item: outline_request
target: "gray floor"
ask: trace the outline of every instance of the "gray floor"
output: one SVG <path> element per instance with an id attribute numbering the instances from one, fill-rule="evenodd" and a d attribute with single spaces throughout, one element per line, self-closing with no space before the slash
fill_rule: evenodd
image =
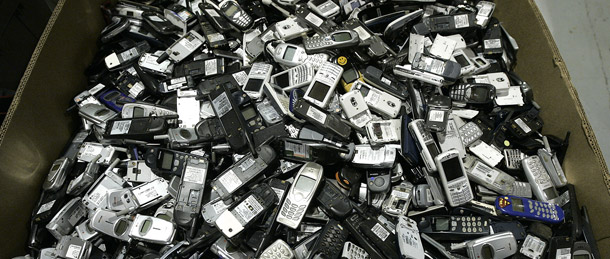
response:
<path id="1" fill-rule="evenodd" d="M 582 0 L 578 1 L 568 0 L 535 0 L 540 9 L 564 59 L 579 96 L 605 157 L 606 163 L 610 166 L 610 54 L 610 0 Z"/>

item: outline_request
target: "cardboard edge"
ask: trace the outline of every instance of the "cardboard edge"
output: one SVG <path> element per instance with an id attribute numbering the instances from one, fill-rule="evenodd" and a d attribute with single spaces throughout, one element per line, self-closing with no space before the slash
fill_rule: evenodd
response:
<path id="1" fill-rule="evenodd" d="M 576 105 L 576 109 L 581 120 L 581 126 L 584 132 L 590 147 L 595 154 L 598 162 L 600 165 L 605 184 L 609 195 L 610 195 L 610 173 L 595 134 L 584 111 L 582 104 L 578 96 L 578 93 L 571 80 L 570 74 L 547 24 L 534 0 L 527 0 L 543 30 L 542 31 L 550 45 L 554 56 L 554 64 L 559 68 L 561 76 L 567 87 L 571 97 Z"/>
<path id="2" fill-rule="evenodd" d="M 31 74 L 40 54 L 53 27 L 62 10 L 66 0 L 59 0 L 49 19 L 41 36 L 37 43 L 33 53 L 21 79 L 16 92 L 10 106 L 5 118 L 0 128 L 0 146 L 2 145 L 5 136 L 11 122 L 14 114 L 20 103 L 21 97 L 28 82 Z"/>

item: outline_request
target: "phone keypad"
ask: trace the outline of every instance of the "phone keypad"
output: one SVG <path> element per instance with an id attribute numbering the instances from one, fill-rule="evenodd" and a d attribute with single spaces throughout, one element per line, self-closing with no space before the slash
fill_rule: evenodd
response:
<path id="1" fill-rule="evenodd" d="M 559 218 L 558 213 L 556 207 L 559 205 L 536 201 L 528 200 L 529 209 L 529 213 L 534 214 L 536 217 L 549 220 L 559 220 Z"/>
<path id="2" fill-rule="evenodd" d="M 467 85 L 463 84 L 459 84 L 456 86 L 452 87 L 449 94 L 450 94 L 450 96 L 453 100 L 462 102 L 466 100 L 466 91 Z"/>
<path id="3" fill-rule="evenodd" d="M 304 44 L 306 48 L 306 49 L 310 50 L 321 49 L 332 45 L 332 41 L 330 37 L 331 36 L 316 36 L 306 39 L 304 39 Z"/>
<path id="4" fill-rule="evenodd" d="M 279 239 L 268 247 L 269 248 L 265 249 L 259 258 L 262 259 L 290 259 L 295 257 L 294 252 L 286 242 L 280 239 Z"/>
<path id="5" fill-rule="evenodd" d="M 449 192 L 451 196 L 452 201 L 456 204 L 462 204 L 467 202 L 473 199 L 473 195 L 471 191 L 467 181 L 463 182 L 461 182 L 448 186 Z"/>
<path id="6" fill-rule="evenodd" d="M 369 254 L 362 248 L 349 241 L 348 241 L 344 243 L 343 251 L 341 257 L 341 258 L 350 259 L 364 259 L 369 258 Z"/>
<path id="7" fill-rule="evenodd" d="M 473 122 L 468 122 L 459 129 L 459 133 L 462 140 L 463 145 L 465 146 L 469 146 L 470 145 L 480 138 L 483 134 L 482 130 Z"/>
<path id="8" fill-rule="evenodd" d="M 526 162 L 528 171 L 533 175 L 537 184 L 542 185 L 549 183 L 551 180 L 548 174 L 542 164 L 538 156 L 533 156 L 526 158 L 524 161 Z"/>
<path id="9" fill-rule="evenodd" d="M 282 207 L 280 214 L 290 220 L 299 220 L 304 213 L 307 206 L 305 205 L 298 205 L 291 202 L 290 199 L 286 199 L 284 204 Z"/>
<path id="10" fill-rule="evenodd" d="M 313 75 L 309 73 L 308 65 L 301 65 L 294 68 L 292 75 L 294 79 L 294 84 L 299 84 L 304 83 L 310 81 Z"/>
<path id="11" fill-rule="evenodd" d="M 485 233 L 489 232 L 489 227 L 490 225 L 489 221 L 479 216 L 451 216 L 451 231 L 476 234 L 481 233 Z"/>

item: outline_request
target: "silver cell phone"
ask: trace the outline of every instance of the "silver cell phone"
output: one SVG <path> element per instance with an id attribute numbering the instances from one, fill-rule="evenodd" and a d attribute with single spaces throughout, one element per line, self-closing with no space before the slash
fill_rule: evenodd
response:
<path id="1" fill-rule="evenodd" d="M 85 119 L 101 127 L 104 127 L 106 122 L 111 119 L 115 118 L 119 114 L 105 107 L 104 105 L 91 103 L 88 103 L 79 107 L 79 115 Z"/>
<path id="2" fill-rule="evenodd" d="M 105 210 L 97 210 L 90 218 L 90 226 L 92 229 L 120 240 L 130 242 L 132 237 L 128 236 L 132 226 L 132 220 L 127 216 L 121 216 L 114 212 Z"/>
<path id="3" fill-rule="evenodd" d="M 247 78 L 244 86 L 242 90 L 250 97 L 254 99 L 258 99 L 261 97 L 263 90 L 263 86 L 266 82 L 270 80 L 270 77 L 274 67 L 270 64 L 262 63 L 253 63 Z"/>
<path id="4" fill-rule="evenodd" d="M 156 205 L 169 197 L 168 187 L 169 185 L 165 179 L 161 178 L 157 178 L 149 182 L 141 184 L 135 187 L 108 193 L 108 205 L 110 209 L 119 211 L 127 209 L 131 211 L 141 210 Z"/>
<path id="5" fill-rule="evenodd" d="M 436 164 L 443 187 L 447 196 L 448 202 L 450 206 L 455 207 L 464 204 L 473 199 L 473 195 L 468 178 L 458 151 L 454 150 L 449 150 L 451 151 L 444 152 L 435 157 Z"/>
<path id="6" fill-rule="evenodd" d="M 477 12 L 475 18 L 475 23 L 483 28 L 487 27 L 487 25 L 492 14 L 495 9 L 495 3 L 488 1 L 479 1 L 476 6 Z"/>
<path id="7" fill-rule="evenodd" d="M 422 242 L 417 224 L 417 222 L 403 215 L 399 217 L 398 222 L 396 225 L 396 234 L 398 239 L 398 243 L 400 251 L 402 258 L 417 259 L 423 259 L 425 258 L 423 245 Z"/>
<path id="8" fill-rule="evenodd" d="M 280 212 L 277 217 L 276 221 L 293 229 L 297 228 L 304 216 L 322 179 L 323 173 L 323 167 L 317 163 L 309 162 L 303 165 L 295 177 L 294 182 L 290 188 L 281 207 Z"/>
<path id="9" fill-rule="evenodd" d="M 89 241 L 83 240 L 77 237 L 69 236 L 62 236 L 55 248 L 57 258 L 85 259 L 88 259 L 91 253 L 93 248 L 93 244 Z"/>
<path id="10" fill-rule="evenodd" d="M 489 236 L 483 237 L 466 242 L 466 250 L 468 254 L 469 258 L 481 258 L 500 259 L 507 258 L 515 254 L 518 248 L 516 240 L 512 232 L 501 232 Z"/>
<path id="11" fill-rule="evenodd" d="M 515 181 L 511 193 L 509 193 L 510 195 L 522 197 L 527 198 L 532 198 L 532 189 L 531 184 L 527 182 Z"/>
<path id="12" fill-rule="evenodd" d="M 123 178 L 127 181 L 134 183 L 142 183 L 151 181 L 155 179 L 160 178 L 152 170 L 151 168 L 147 166 L 144 160 L 132 160 L 127 162 L 127 167 L 126 174 Z"/>
<path id="13" fill-rule="evenodd" d="M 464 50 L 460 49 L 455 49 L 450 60 L 454 61 L 461 65 L 460 75 L 463 76 L 471 74 L 475 71 L 475 66 L 473 62 L 464 52 Z"/>
<path id="14" fill-rule="evenodd" d="M 243 249 L 234 245 L 228 241 L 225 237 L 222 236 L 216 240 L 210 247 L 210 251 L 215 254 L 221 258 L 226 259 L 247 259 L 254 258 L 254 252 L 248 249 Z"/>
<path id="15" fill-rule="evenodd" d="M 525 154 L 523 153 L 518 149 L 505 149 L 503 150 L 505 166 L 509 169 L 513 170 L 517 170 L 522 168 L 522 161 L 525 157 Z"/>
<path id="16" fill-rule="evenodd" d="M 372 115 L 368 106 L 364 98 L 359 90 L 353 90 L 339 97 L 340 104 L 346 116 L 350 121 L 354 125 L 359 128 L 362 128 L 368 124 L 372 119 Z"/>
<path id="17" fill-rule="evenodd" d="M 387 119 L 391 119 L 396 117 L 399 114 L 402 103 L 398 98 L 386 92 L 380 90 L 366 83 L 359 80 L 356 80 L 352 85 L 350 91 L 358 90 L 363 97 L 366 103 L 371 110 L 376 113 Z"/>
<path id="18" fill-rule="evenodd" d="M 479 139 L 483 134 L 482 130 L 480 129 L 476 123 L 472 122 L 468 122 L 459 128 L 459 134 L 461 138 L 462 142 L 465 147 L 469 146 Z"/>
<path id="19" fill-rule="evenodd" d="M 63 157 L 56 160 L 52 165 L 47 176 L 44 181 L 42 186 L 43 190 L 51 192 L 57 191 L 61 187 L 65 181 L 68 174 L 71 168 L 72 163 L 71 158 Z"/>
<path id="20" fill-rule="evenodd" d="M 189 56 L 194 53 L 197 49 L 201 47 L 205 41 L 205 38 L 195 31 L 191 30 L 175 42 L 165 51 L 166 55 L 162 56 L 156 61 L 158 62 L 163 60 L 161 57 L 171 59 L 173 62 L 178 63 L 182 61 Z"/>
<path id="21" fill-rule="evenodd" d="M 425 129 L 425 123 L 423 119 L 418 119 L 411 121 L 408 125 L 410 131 L 420 152 L 422 158 L 427 169 L 432 172 L 436 172 L 437 170 L 435 159 L 440 153 L 439 149 L 430 132 Z"/>
<path id="22" fill-rule="evenodd" d="M 319 15 L 325 17 L 323 18 L 329 19 L 339 14 L 340 12 L 340 7 L 334 1 L 330 0 L 310 0 L 307 2 L 307 6 L 313 11 Z"/>
<path id="23" fill-rule="evenodd" d="M 138 117 L 168 116 L 177 115 L 177 112 L 168 108 L 152 104 L 139 102 L 137 103 L 130 103 L 124 104 L 121 113 L 121 118 L 140 118 Z"/>
<path id="24" fill-rule="evenodd" d="M 355 31 L 351 30 L 338 30 L 330 33 L 320 35 L 304 39 L 303 42 L 305 50 L 309 53 L 314 53 L 323 51 L 333 49 L 345 48 L 358 45 L 360 41 L 358 35 Z"/>
<path id="25" fill-rule="evenodd" d="M 388 120 L 371 121 L 367 123 L 365 128 L 371 145 L 378 145 L 392 143 L 399 143 L 401 139 L 401 132 L 402 119 L 391 119 Z"/>
<path id="26" fill-rule="evenodd" d="M 299 37 L 304 36 L 311 30 L 307 24 L 298 20 L 298 18 L 294 16 L 291 16 L 283 20 L 275 23 L 275 32 L 274 34 L 276 38 L 281 40 L 288 41 Z"/>
<path id="27" fill-rule="evenodd" d="M 413 69 L 441 76 L 446 80 L 450 82 L 455 82 L 460 75 L 461 71 L 461 66 L 456 62 L 455 62 L 434 57 L 432 55 L 421 53 L 416 53 L 412 65 Z"/>
<path id="28" fill-rule="evenodd" d="M 256 108 L 259 113 L 267 125 L 272 125 L 278 123 L 282 121 L 282 117 L 278 112 L 273 106 L 269 99 L 264 99 L 264 100 L 256 104 Z"/>
<path id="29" fill-rule="evenodd" d="M 165 60 L 161 62 L 157 62 L 158 58 L 165 53 L 162 51 L 158 51 L 154 53 L 143 53 L 141 57 L 139 58 L 138 63 L 139 67 L 148 72 L 151 72 L 162 76 L 169 75 L 173 72 L 174 64 L 169 60 Z M 134 95 L 133 93 L 132 96 L 138 96 L 137 91 L 134 91 Z M 141 86 L 140 91 L 143 90 L 143 86 Z"/>
<path id="30" fill-rule="evenodd" d="M 278 239 L 273 243 L 266 248 L 262 253 L 259 258 L 262 259 L 291 259 L 295 257 L 294 252 L 290 246 L 283 240 L 282 239 Z"/>
<path id="31" fill-rule="evenodd" d="M 208 160 L 197 158 L 190 158 L 186 161 L 186 165 L 182 174 L 180 187 L 176 199 L 176 205 L 174 211 L 174 221 L 181 226 L 189 226 L 194 218 L 197 218 L 200 212 L 203 198 L 205 183 L 208 167 Z"/>
<path id="32" fill-rule="evenodd" d="M 55 238 L 59 240 L 63 235 L 69 235 L 73 231 L 75 227 L 82 219 L 86 217 L 87 212 L 85 208 L 80 200 L 80 197 L 76 197 L 71 200 L 62 207 L 46 226 L 46 228 Z"/>
<path id="33" fill-rule="evenodd" d="M 91 185 L 99 176 L 100 165 L 96 163 L 99 158 L 97 158 L 88 163 L 83 172 L 69 183 L 65 193 L 72 195 L 79 195 Z M 98 157 L 102 157 L 99 154 Z"/>
<path id="34" fill-rule="evenodd" d="M 84 142 L 80 147 L 79 152 L 78 150 L 77 157 L 78 161 L 83 162 L 90 162 L 100 154 L 101 156 L 96 163 L 104 165 L 109 165 L 118 155 L 115 147 L 108 145 L 104 145 L 99 143 L 91 142 Z"/>
<path id="35" fill-rule="evenodd" d="M 176 202 L 173 198 L 163 204 L 159 206 L 153 215 L 154 217 L 162 219 L 167 221 L 174 222 L 173 218 L 173 213 Z"/>
<path id="36" fill-rule="evenodd" d="M 143 241 L 148 243 L 161 244 L 169 244 L 173 241 L 176 231 L 176 227 L 174 223 L 169 221 L 154 217 L 150 216 L 137 214 L 133 220 L 130 230 L 128 235 L 135 240 Z"/>
<path id="37" fill-rule="evenodd" d="M 305 93 L 304 98 L 312 103 L 317 106 L 324 108 L 327 106 L 335 91 L 334 91 L 338 83 L 343 72 L 343 68 L 335 63 L 325 62 L 317 72 Z"/>
<path id="38" fill-rule="evenodd" d="M 225 211 L 231 206 L 232 200 L 226 201 L 225 201 L 219 197 L 217 197 L 202 206 L 201 213 L 203 218 L 205 222 L 209 224 L 213 224 L 224 211 Z"/>
<path id="39" fill-rule="evenodd" d="M 382 211 L 386 214 L 394 217 L 398 217 L 406 214 L 410 204 L 413 197 L 414 185 L 407 181 L 406 181 L 392 187 L 389 197 L 386 198 L 382 205 Z"/>
<path id="40" fill-rule="evenodd" d="M 522 166 L 529 182 L 532 188 L 534 194 L 538 200 L 546 202 L 554 203 L 555 199 L 560 196 L 559 195 L 552 182 L 549 175 L 538 156 L 531 156 L 522 160 Z"/>
<path id="41" fill-rule="evenodd" d="M 273 48 L 273 44 L 267 44 L 267 50 L 272 56 L 274 60 L 282 65 L 289 67 L 297 66 L 302 64 L 306 61 L 307 57 L 306 51 L 303 47 L 293 44 L 281 43 L 274 47 Z"/>
<path id="42" fill-rule="evenodd" d="M 87 219 L 75 227 L 75 230 L 79 238 L 83 240 L 91 240 L 96 238 L 101 235 L 100 233 L 90 227 L 89 222 L 89 220 Z"/>
<path id="43" fill-rule="evenodd" d="M 223 172 L 211 182 L 211 186 L 219 195 L 222 199 L 226 199 L 234 192 L 248 183 L 266 169 L 272 161 L 276 160 L 277 154 L 269 145 L 263 145 L 258 148 L 258 157 L 254 157 L 253 153 L 249 153 Z"/>
<path id="44" fill-rule="evenodd" d="M 462 159 L 466 156 L 466 151 L 456 122 L 453 118 L 449 118 L 445 131 L 436 132 L 436 134 L 440 148 L 443 152 L 448 151 L 452 149 L 458 150 Z"/>
<path id="45" fill-rule="evenodd" d="M 346 241 L 344 244 L 341 256 L 341 259 L 366 259 L 370 258 L 368 252 L 364 249 L 349 241 Z"/>
<path id="46" fill-rule="evenodd" d="M 508 174 L 494 167 L 491 167 L 486 164 L 473 156 L 469 156 L 465 165 L 469 179 L 493 191 L 503 195 L 507 195 L 512 193 L 514 186 L 515 182 L 515 178 Z"/>
<path id="47" fill-rule="evenodd" d="M 439 87 L 447 83 L 447 82 L 443 77 L 429 72 L 413 69 L 412 64 L 407 64 L 403 65 L 396 65 L 393 70 L 394 74 L 399 77 L 413 79 L 421 81 Z"/>
<path id="48" fill-rule="evenodd" d="M 540 258 L 541 258 L 545 251 L 547 246 L 548 245 L 546 241 L 536 236 L 535 236 L 528 234 L 523 242 L 519 251 L 522 254 L 529 258 L 535 259 Z"/>
<path id="49" fill-rule="evenodd" d="M 413 202 L 414 207 L 419 208 L 426 208 L 430 207 L 434 205 L 434 198 L 432 194 L 430 186 L 427 184 L 420 184 L 416 186 L 415 185 L 412 204 Z"/>
<path id="50" fill-rule="evenodd" d="M 314 77 L 315 73 L 313 66 L 309 63 L 305 63 L 300 65 L 287 69 L 281 72 L 275 74 L 270 77 L 270 81 L 281 88 L 284 91 L 289 91 L 293 89 L 302 87 L 310 84 Z"/>
<path id="51" fill-rule="evenodd" d="M 539 149 L 537 153 L 543 165 L 549 174 L 553 183 L 557 188 L 565 186 L 567 183 L 567 179 L 563 170 L 557 158 L 556 154 L 552 152 L 546 136 L 543 136 L 543 140 L 545 148 L 543 149 Z"/>
<path id="52" fill-rule="evenodd" d="M 126 185 L 126 181 L 117 174 L 111 171 L 105 171 L 96 181 L 89 189 L 85 194 L 82 199 L 82 203 L 90 210 L 94 211 L 100 209 L 109 209 L 108 198 L 108 193 L 115 190 L 120 190 Z"/>

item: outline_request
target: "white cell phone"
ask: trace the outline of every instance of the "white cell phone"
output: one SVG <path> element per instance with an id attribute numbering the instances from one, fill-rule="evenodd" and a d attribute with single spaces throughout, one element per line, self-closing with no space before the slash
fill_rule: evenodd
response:
<path id="1" fill-rule="evenodd" d="M 444 152 L 435 157 L 436 164 L 443 187 L 447 195 L 448 202 L 450 206 L 455 207 L 464 204 L 473 199 L 473 195 L 467 175 L 462 161 L 457 150 L 449 150 L 451 151 Z"/>
<path id="2" fill-rule="evenodd" d="M 270 81 L 282 88 L 283 91 L 289 91 L 293 89 L 302 87 L 310 84 L 313 79 L 315 72 L 313 66 L 309 63 L 304 63 L 306 64 L 299 65 L 283 71 L 279 73 L 272 75 Z"/>
<path id="3" fill-rule="evenodd" d="M 308 162 L 301 168 L 295 177 L 294 184 L 292 184 L 279 213 L 276 221 L 293 229 L 296 229 L 305 215 L 308 207 L 312 200 L 316 190 L 321 183 L 323 172 L 323 167 L 316 163 Z"/>
<path id="4" fill-rule="evenodd" d="M 334 91 L 340 79 L 343 72 L 343 68 L 335 63 L 325 62 L 317 72 L 305 93 L 304 98 L 314 104 L 324 109 L 327 106 L 335 91 Z"/>
<path id="5" fill-rule="evenodd" d="M 251 68 L 245 83 L 243 90 L 247 95 L 253 99 L 258 99 L 261 97 L 263 90 L 263 86 L 270 78 L 273 68 L 272 64 L 260 63 L 254 63 Z"/>
<path id="6" fill-rule="evenodd" d="M 386 92 L 380 90 L 366 83 L 359 80 L 357 80 L 352 84 L 351 91 L 359 90 L 370 109 L 383 117 L 387 119 L 395 118 L 399 114 L 402 103 L 397 97 L 393 96 Z"/>

